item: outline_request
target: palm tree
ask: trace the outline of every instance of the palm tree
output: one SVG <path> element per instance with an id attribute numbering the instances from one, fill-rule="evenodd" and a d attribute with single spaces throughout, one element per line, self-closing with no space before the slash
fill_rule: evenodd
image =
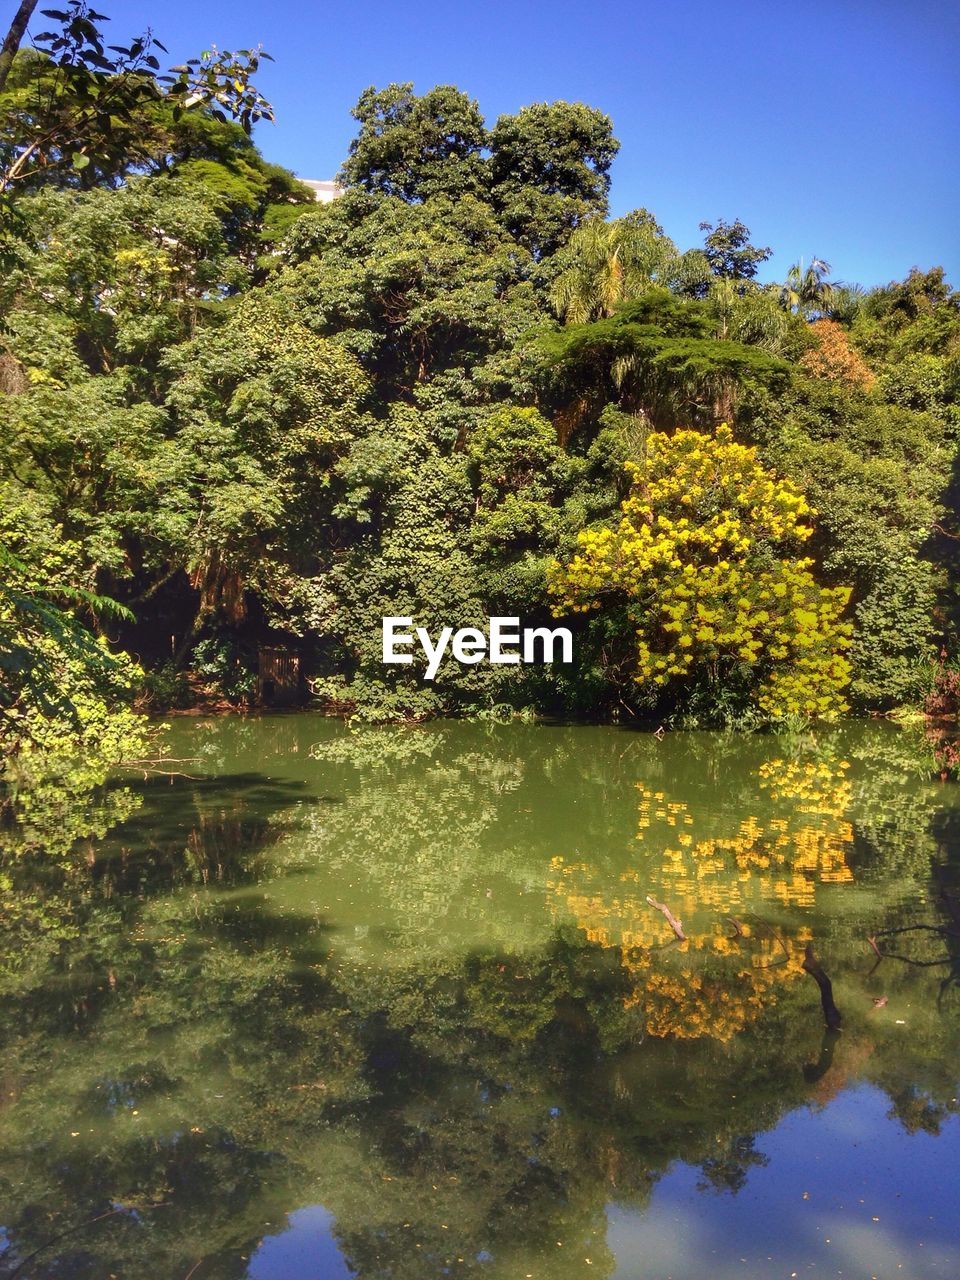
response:
<path id="1" fill-rule="evenodd" d="M 806 268 L 802 259 L 789 268 L 787 278 L 780 291 L 781 304 L 787 309 L 804 315 L 823 314 L 839 284 L 826 280 L 831 270 L 829 263 L 814 256 Z"/>
<path id="2" fill-rule="evenodd" d="M 848 326 L 852 324 L 862 310 L 868 293 L 864 287 L 858 284 L 838 284 L 834 286 L 826 311 L 828 318 Z"/>
<path id="3" fill-rule="evenodd" d="M 641 210 L 609 223 L 597 218 L 591 219 L 576 229 L 562 253 L 563 268 L 551 287 L 550 302 L 558 317 L 568 323 L 580 324 L 610 316 L 619 304 L 636 298 L 655 284 L 678 257 L 676 247 L 647 210 Z"/>
<path id="4" fill-rule="evenodd" d="M 779 301 L 779 290 L 777 286 L 754 286 L 744 289 L 741 283 L 730 279 L 714 279 L 706 297 L 714 318 L 716 336 L 720 339 L 756 346 L 774 355 L 779 356 L 789 353 L 796 342 L 797 319 L 784 310 Z"/>

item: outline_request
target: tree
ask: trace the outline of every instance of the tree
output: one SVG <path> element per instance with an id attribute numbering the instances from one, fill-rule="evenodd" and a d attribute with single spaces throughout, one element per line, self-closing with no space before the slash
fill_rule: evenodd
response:
<path id="1" fill-rule="evenodd" d="M 378 198 L 353 189 L 338 200 L 301 219 L 292 230 L 284 252 L 285 269 L 274 282 L 319 332 L 333 336 L 356 353 L 372 376 L 380 403 L 414 400 L 433 417 L 450 443 L 471 430 L 479 407 L 495 394 L 508 398 L 524 384 L 517 339 L 542 315 L 529 280 L 532 259 L 510 239 L 485 201 L 437 195 L 424 203 Z"/>
<path id="2" fill-rule="evenodd" d="M 102 784 L 111 769 L 144 756 L 149 738 L 146 720 L 130 709 L 142 673 L 125 654 L 113 654 L 103 639 L 94 637 L 76 614 L 81 611 L 116 619 L 125 611 L 115 602 L 57 580 L 55 557 L 28 565 L 6 550 L 11 529 L 2 526 L 0 548 L 0 706 L 0 822 L 16 804 L 17 793 L 52 789 L 67 798 Z"/>
<path id="3" fill-rule="evenodd" d="M 823 315 L 831 302 L 837 285 L 827 279 L 831 269 L 829 263 L 815 256 L 806 267 L 802 260 L 789 268 L 787 278 L 780 291 L 781 304 L 788 309 L 804 315 Z"/>
<path id="4" fill-rule="evenodd" d="M 569 323 L 580 324 L 610 316 L 621 303 L 636 299 L 669 273 L 678 256 L 675 246 L 647 210 L 640 210 L 610 223 L 593 217 L 574 231 L 566 248 L 558 255 L 557 262 L 560 270 L 550 289 L 550 303 L 559 317 Z"/>
<path id="5" fill-rule="evenodd" d="M 544 336 L 539 343 L 551 395 L 579 421 L 614 399 L 624 408 L 641 413 L 655 425 L 667 428 L 682 420 L 709 423 L 729 416 L 740 391 L 754 383 L 766 386 L 784 385 L 790 366 L 760 348 L 715 337 L 716 319 L 707 303 L 677 298 L 661 287 L 650 287 L 634 302 L 624 304 L 608 318 L 581 325 L 570 325 L 560 332 Z"/>
<path id="6" fill-rule="evenodd" d="M 827 302 L 826 313 L 827 318 L 848 327 L 854 324 L 863 309 L 868 290 L 856 283 L 845 284 L 837 283 L 834 287 L 832 294 Z"/>
<path id="7" fill-rule="evenodd" d="M 556 430 L 536 409 L 501 406 L 493 411 L 475 430 L 468 446 L 470 474 L 477 496 L 477 509 L 470 533 L 482 552 L 484 562 L 489 560 L 492 579 L 505 572 L 505 560 L 520 551 L 529 551 L 535 558 L 542 557 L 559 536 L 560 498 L 569 488 L 573 466 L 557 441 Z M 533 601 L 525 601 L 525 613 L 540 603 L 536 590 Z"/>
<path id="8" fill-rule="evenodd" d="M 772 255 L 771 247 L 759 247 L 751 244 L 749 228 L 737 218 L 732 224 L 721 218 L 715 225 L 705 221 L 700 223 L 700 230 L 708 232 L 704 242 L 704 253 L 714 276 L 722 280 L 748 281 L 754 278 L 760 265 Z"/>
<path id="9" fill-rule="evenodd" d="M 683 686 L 700 681 L 714 710 L 741 694 L 773 720 L 790 715 L 833 718 L 847 707 L 843 696 L 851 672 L 845 655 L 851 628 L 841 619 L 851 591 L 819 586 L 812 574 L 813 560 L 798 558 L 795 551 L 812 533 L 809 507 L 796 487 L 760 466 L 755 450 L 734 442 L 729 428 L 720 427 L 712 437 L 692 431 L 649 435 L 645 459 L 631 466 L 632 482 L 619 525 L 581 532 L 578 551 L 566 565 L 555 564 L 550 585 L 558 609 L 584 613 L 618 604 L 624 635 L 635 649 L 635 681 L 654 701 L 671 686 L 682 700 Z"/>
<path id="10" fill-rule="evenodd" d="M 252 83 L 262 57 L 269 57 L 259 49 L 232 52 L 213 49 L 162 76 L 153 50 L 164 48 L 150 33 L 133 39 L 128 46 L 106 46 L 99 24 L 106 20 L 82 0 L 70 0 L 66 9 L 42 11 L 60 25 L 57 29 L 37 35 L 34 48 L 20 53 L 9 70 L 0 101 L 0 196 L 18 185 L 69 173 L 84 184 L 118 176 L 144 157 L 144 143 L 158 107 L 168 103 L 175 114 L 202 107 L 222 119 L 232 115 L 248 133 L 257 119 L 272 118 L 272 108 Z"/>
<path id="11" fill-rule="evenodd" d="M 0 302 L 7 317 L 6 347 L 20 361 L 34 385 L 74 383 L 89 375 L 110 374 L 125 365 L 131 379 L 155 388 L 161 352 L 215 319 L 219 303 L 248 284 L 251 270 L 230 251 L 235 247 L 249 253 L 251 236 L 241 228 L 242 218 L 221 189 L 203 185 L 192 172 L 188 178 L 135 179 L 116 192 L 100 189 L 78 194 L 46 190 L 18 203 L 25 239 L 18 244 L 15 262 L 0 285 Z"/>
<path id="12" fill-rule="evenodd" d="M 875 384 L 875 376 L 861 356 L 851 346 L 841 325 L 834 320 L 822 318 L 813 322 L 811 330 L 816 340 L 816 346 L 809 349 L 801 358 L 800 364 L 813 376 L 834 379 L 852 387 L 858 387 L 867 390 Z"/>
<path id="13" fill-rule="evenodd" d="M 334 468 L 347 452 L 363 421 L 359 408 L 368 386 L 357 361 L 340 345 L 316 334 L 291 315 L 277 296 L 250 292 L 240 302 L 226 325 L 206 332 L 168 357 L 176 377 L 167 396 L 177 432 L 170 462 L 169 488 L 161 513 L 177 536 L 166 543 L 167 562 L 185 571 L 198 595 L 196 616 L 177 656 L 182 660 L 207 626 L 236 624 L 245 617 L 249 596 L 259 599 L 260 607 L 283 615 L 295 565 L 310 567 L 332 518 Z"/>
<path id="14" fill-rule="evenodd" d="M 797 483 L 819 513 L 813 551 L 831 581 L 849 583 L 854 589 L 851 699 L 857 710 L 887 709 L 914 700 L 929 676 L 933 640 L 940 624 L 937 608 L 938 585 L 942 587 L 942 572 L 923 552 L 942 516 L 950 482 L 952 450 L 942 418 L 890 403 L 834 378 L 800 376 L 773 395 L 757 387 L 748 389 L 740 404 L 740 431 L 759 445 L 764 462 Z"/>
<path id="15" fill-rule="evenodd" d="M 852 338 L 870 359 L 894 367 L 907 357 L 921 354 L 957 364 L 957 352 L 960 347 L 960 293 L 946 281 L 943 269 L 938 267 L 926 272 L 913 268 L 905 280 L 887 284 L 866 294 L 851 321 Z"/>
<path id="16" fill-rule="evenodd" d="M 777 297 L 769 288 L 743 287 L 731 279 L 715 278 L 704 292 L 706 311 L 715 318 L 716 337 L 757 347 L 775 356 L 795 359 L 809 346 L 809 335 L 800 319 L 781 308 Z"/>
<path id="17" fill-rule="evenodd" d="M 609 168 L 619 149 L 609 117 L 602 113 L 581 103 L 536 103 L 513 115 L 502 115 L 490 133 L 490 199 L 510 234 L 539 258 L 547 257 L 565 242 L 572 230 L 589 218 L 605 218 L 610 181 Z"/>
<path id="18" fill-rule="evenodd" d="M 16 54 L 19 49 L 39 0 L 22 0 L 0 48 L 0 93 L 2 93 Z"/>
<path id="19" fill-rule="evenodd" d="M 377 90 L 371 86 L 364 91 L 351 113 L 361 126 L 338 176 L 340 184 L 417 203 L 439 194 L 457 198 L 465 195 L 480 196 L 486 191 L 488 179 L 482 152 L 487 142 L 485 125 L 476 102 L 453 86 L 439 86 L 418 97 L 409 82 Z"/>

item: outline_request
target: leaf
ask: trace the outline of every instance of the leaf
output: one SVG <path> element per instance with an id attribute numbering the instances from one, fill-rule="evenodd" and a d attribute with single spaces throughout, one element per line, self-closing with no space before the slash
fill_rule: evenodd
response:
<path id="1" fill-rule="evenodd" d="M 71 159 L 72 167 L 78 171 L 82 170 L 89 166 L 91 161 L 89 156 L 79 152 L 73 152 Z"/>

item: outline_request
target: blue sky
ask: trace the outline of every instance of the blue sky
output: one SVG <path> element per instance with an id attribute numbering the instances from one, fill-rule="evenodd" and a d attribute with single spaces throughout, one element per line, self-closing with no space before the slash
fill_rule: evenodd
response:
<path id="1" fill-rule="evenodd" d="M 874 285 L 905 274 L 911 266 L 942 264 L 960 287 L 960 167 L 960 6 L 947 0 L 749 0 L 723 5 L 702 0 L 487 1 L 328 4 L 241 0 L 96 0 L 112 17 L 111 36 L 131 35 L 151 23 L 175 61 L 213 43 L 229 48 L 261 42 L 277 61 L 259 79 L 277 110 L 277 124 L 259 126 L 256 138 L 266 156 L 311 179 L 333 176 L 354 132 L 349 110 L 366 85 L 411 80 L 420 92 L 437 83 L 454 83 L 477 99 L 488 121 L 536 100 L 582 100 L 609 113 L 623 147 L 612 171 L 612 212 L 647 205 L 683 249 L 700 241 L 699 221 L 741 217 L 757 241 L 776 248 L 765 275 L 779 279 L 791 261 L 816 254 L 831 262 L 836 277 Z"/>

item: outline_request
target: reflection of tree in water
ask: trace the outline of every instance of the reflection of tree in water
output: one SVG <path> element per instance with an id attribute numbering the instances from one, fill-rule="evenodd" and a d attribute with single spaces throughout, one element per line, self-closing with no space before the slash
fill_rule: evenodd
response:
<path id="1" fill-rule="evenodd" d="M 184 886 L 231 885 L 253 881 L 267 871 L 266 855 L 291 827 L 294 805 L 305 798 L 322 807 L 334 798 L 311 796 L 302 782 L 273 779 L 261 772 L 241 772 L 216 775 L 152 778 L 141 788 L 142 807 L 102 843 L 98 849 L 97 871 L 118 893 L 141 889 L 154 892 Z"/>
<path id="2" fill-rule="evenodd" d="M 761 764 L 757 772 L 762 818 L 750 813 L 732 836 L 705 833 L 687 804 L 637 782 L 639 805 L 637 841 L 642 845 L 641 866 L 619 874 L 621 889 L 613 897 L 587 863 L 566 864 L 562 858 L 552 860 L 552 885 L 556 910 L 572 914 L 590 941 L 619 948 L 634 982 L 628 1004 L 641 1010 L 648 1034 L 693 1039 L 706 1035 L 725 1042 L 762 1013 L 778 985 L 802 976 L 803 946 L 813 938 L 809 924 L 778 928 L 745 918 L 772 908 L 812 907 L 818 884 L 846 884 L 853 879 L 846 857 L 854 837 L 847 815 L 850 800 L 849 761 L 774 758 Z M 683 921 L 694 921 L 677 948 L 665 951 L 673 937 L 670 925 L 647 902 L 649 893 L 663 898 Z"/>
<path id="3" fill-rule="evenodd" d="M 7 809 L 0 811 L 0 864 L 7 865 L 23 855 L 40 854 L 49 859 L 64 858 L 72 854 L 79 841 L 96 841 L 137 810 L 141 798 L 128 787 L 114 785 L 91 792 L 85 787 L 77 790 L 69 785 L 49 780 L 28 795 L 20 796 Z"/>
<path id="4" fill-rule="evenodd" d="M 756 767 L 757 789 L 748 815 L 731 835 L 715 830 L 725 820 L 714 805 L 702 817 L 688 802 L 638 782 L 638 852 L 635 865 L 613 877 L 604 865 L 553 857 L 550 880 L 553 908 L 559 919 L 574 918 L 588 940 L 618 949 L 634 983 L 628 1005 L 641 1012 L 646 1033 L 688 1039 L 706 1036 L 726 1042 L 764 1012 L 785 986 L 803 975 L 804 946 L 812 940 L 818 893 L 852 887 L 859 877 L 886 890 L 862 938 L 895 917 L 909 892 L 924 896 L 936 850 L 930 822 L 943 789 L 929 783 L 926 756 L 909 735 L 880 736 L 877 769 L 851 771 L 851 761 L 870 761 L 861 734 L 840 733 L 798 742 L 792 755 L 767 758 Z M 685 925 L 686 939 L 677 943 L 668 922 L 647 902 L 650 896 L 664 900 Z M 842 899 L 833 899 L 841 909 L 827 918 L 843 919 Z"/>
<path id="5" fill-rule="evenodd" d="M 755 1135 L 738 1135 L 730 1143 L 726 1151 L 719 1155 L 710 1157 L 702 1163 L 703 1181 L 698 1185 L 698 1189 L 711 1189 L 719 1193 L 726 1192 L 738 1193 L 745 1186 L 750 1168 L 766 1167 L 770 1159 L 755 1149 Z"/>
<path id="6" fill-rule="evenodd" d="M 139 988 L 157 950 L 157 937 L 183 933 L 182 917 L 189 908 L 185 897 L 215 881 L 222 886 L 253 882 L 269 848 L 284 832 L 269 813 L 287 807 L 303 788 L 273 784 L 261 775 L 218 778 L 153 778 L 116 811 L 125 819 L 99 842 L 86 837 L 57 853 L 30 838 L 0 859 L 0 883 L 4 926 L 0 960 L 0 998 L 13 999 L 35 1030 L 48 1023 L 52 1032 L 69 1026 L 74 1032 L 94 1025 L 101 1011 L 118 995 L 126 979 L 128 990 Z"/>
<path id="7" fill-rule="evenodd" d="M 689 786 L 675 801 L 662 781 L 647 786 L 650 824 L 636 842 L 637 773 L 619 738 L 579 762 L 570 735 L 488 739 L 453 728 L 404 764 L 372 751 L 357 780 L 347 759 L 299 786 L 238 774 L 222 783 L 150 788 L 139 814 L 56 881 L 24 861 L 18 882 L 48 913 L 0 944 L 0 1013 L 4 1106 L 0 1128 L 0 1216 L 21 1255 L 117 1204 L 123 1210 L 41 1254 L 30 1275 L 96 1280 L 110 1274 L 180 1279 L 202 1258 L 197 1280 L 241 1278 L 262 1235 L 281 1229 L 289 1209 L 314 1201 L 330 1208 L 342 1253 L 363 1277 L 611 1275 L 605 1209 L 610 1201 L 643 1207 L 661 1175 L 678 1159 L 701 1168 L 705 1188 L 734 1193 L 764 1165 L 756 1136 L 801 1103 L 820 1104 L 856 1078 L 880 1083 L 907 1128 L 932 1131 L 956 1098 L 957 1018 L 936 1008 L 941 970 L 883 964 L 872 976 L 866 929 L 904 920 L 899 885 L 858 898 L 860 876 L 885 884 L 881 860 L 914 867 L 910 911 L 928 919 L 916 886 L 927 882 L 937 843 L 928 839 L 925 880 L 917 835 L 908 857 L 869 844 L 857 818 L 857 755 L 846 741 L 830 776 L 777 744 L 749 742 L 751 778 L 764 761 L 781 760 L 755 792 L 736 819 Z M 695 962 L 724 991 L 739 970 L 771 984 L 733 1038 L 638 1035 L 637 978 Z M 563 917 L 572 892 L 597 905 L 593 938 L 564 923 L 533 939 L 491 916 L 484 945 L 442 946 L 443 915 L 473 891 L 481 909 L 495 914 L 500 899 L 482 894 L 496 869 L 541 893 L 547 875 Z M 304 862 L 321 859 L 342 885 L 361 877 L 392 897 L 406 932 L 386 949 L 359 944 L 299 893 Z M 766 914 L 791 951 L 809 928 L 825 948 L 846 1016 L 843 1037 L 816 1080 L 803 1074 L 820 1053 L 821 1025 L 813 983 L 793 981 L 780 945 L 753 915 Z M 644 861 L 598 860 L 583 884 L 550 859 L 534 834 L 545 825 L 554 849 L 618 823 Z M 653 949 L 673 936 L 643 898 L 649 890 L 672 902 L 699 947 Z M 698 740 L 695 776 L 733 774 L 734 746 Z M 531 785 L 537 776 L 553 778 L 556 815 Z M 669 773 L 671 761 L 640 740 L 637 753 Z M 870 800 L 895 808 L 896 783 Z M 749 936 L 726 943 L 734 914 Z M 917 956 L 939 942 L 917 936 Z M 909 1039 L 895 1024 L 909 1008 Z"/>
<path id="8" fill-rule="evenodd" d="M 491 909 L 489 897 L 501 877 L 524 876 L 523 862 L 512 839 L 503 839 L 503 809 L 523 782 L 528 766 L 520 752 L 503 750 L 510 738 L 490 737 L 478 726 L 468 726 L 466 735 L 451 734 L 443 725 L 405 732 L 394 729 L 364 729 L 314 749 L 315 758 L 355 770 L 346 803 L 341 808 L 306 811 L 297 838 L 332 882 L 338 877 L 356 887 L 355 895 L 375 917 L 380 910 L 389 914 L 397 948 L 445 950 L 449 945 L 450 920 L 455 918 L 471 929 L 513 927 Z"/>

